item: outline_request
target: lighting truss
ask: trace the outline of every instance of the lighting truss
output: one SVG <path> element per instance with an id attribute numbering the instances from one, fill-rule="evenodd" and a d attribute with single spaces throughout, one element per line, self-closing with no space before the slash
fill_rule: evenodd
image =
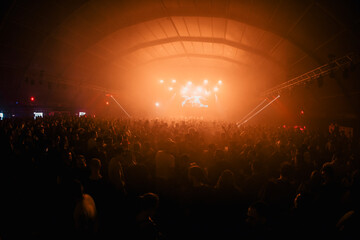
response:
<path id="1" fill-rule="evenodd" d="M 339 69 L 344 69 L 350 66 L 355 63 L 358 58 L 358 54 L 351 53 L 345 56 L 340 57 L 330 62 L 312 70 L 294 78 L 278 85 L 265 91 L 261 95 L 264 97 L 270 96 L 292 88 L 296 86 L 305 84 L 313 80 L 315 80 L 330 74 L 334 72 Z"/>

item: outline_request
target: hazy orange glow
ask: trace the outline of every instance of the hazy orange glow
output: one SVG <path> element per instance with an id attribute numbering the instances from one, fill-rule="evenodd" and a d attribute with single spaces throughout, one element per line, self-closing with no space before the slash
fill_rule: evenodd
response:
<path id="1" fill-rule="evenodd" d="M 96 0 L 88 4 L 65 1 L 59 7 L 70 12 L 42 8 L 41 19 L 50 19 L 39 24 L 21 18 L 20 25 L 26 25 L 29 31 L 13 28 L 8 19 L 4 22 L 3 45 L 4 56 L 3 79 L 9 79 L 1 89 L 8 89 L 8 82 L 13 82 L 11 91 L 3 90 L 1 94 L 3 101 L 29 103 L 29 94 L 35 94 L 36 100 L 32 104 L 49 105 L 59 108 L 72 106 L 103 115 L 121 116 L 123 111 L 112 104 L 103 110 L 104 101 L 112 94 L 124 108 L 133 116 L 173 116 L 192 115 L 196 110 L 185 112 L 176 107 L 180 93 L 177 84 L 191 82 L 193 86 L 208 85 L 208 90 L 202 89 L 202 94 L 209 97 L 216 92 L 216 104 L 209 104 L 208 111 L 201 113 L 215 118 L 239 120 L 261 101 L 261 93 L 266 90 L 328 62 L 329 55 L 343 56 L 358 47 L 356 36 L 347 35 L 337 23 L 349 22 L 333 19 L 341 16 L 327 8 L 326 1 L 314 4 L 298 1 L 291 4 L 283 0 L 276 4 L 269 4 L 265 1 L 206 1 L 176 0 L 158 1 L 109 1 L 105 4 Z M 338 96 L 344 96 L 336 81 L 325 78 L 312 85 L 311 90 L 282 99 L 288 111 L 296 111 L 299 116 L 298 105 L 307 107 L 304 116 L 341 115 L 339 110 L 350 113 L 359 108 L 348 103 L 343 99 L 338 102 Z M 321 100 L 317 95 L 332 100 L 337 109 Z M 344 91 L 355 92 L 352 96 L 358 96 L 353 87 L 347 86 Z M 357 79 L 358 74 L 348 71 L 347 77 Z M 161 97 L 161 107 L 154 108 L 154 102 Z M 28 8 L 18 1 L 15 5 L 23 9 Z M 160 84 L 167 88 L 166 94 L 160 88 Z M 40 28 L 43 32 L 42 36 L 37 34 Z M 22 11 L 15 11 L 10 13 L 16 15 Z M 282 113 L 273 116 L 279 119 Z M 274 111 L 278 103 L 271 106 Z M 30 20 L 34 16 L 28 12 Z M 266 109 L 261 115 L 268 114 Z M 29 39 L 25 45 L 23 39 Z M 16 16 L 8 18 L 16 20 Z"/>

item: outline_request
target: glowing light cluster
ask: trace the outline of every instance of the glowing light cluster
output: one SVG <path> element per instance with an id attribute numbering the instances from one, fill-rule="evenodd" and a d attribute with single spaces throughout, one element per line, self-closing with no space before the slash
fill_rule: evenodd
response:
<path id="1" fill-rule="evenodd" d="M 181 106 L 185 106 L 185 105 L 193 107 L 208 107 L 208 105 L 203 103 L 207 102 L 209 98 L 213 95 L 216 102 L 218 98 L 216 94 L 220 91 L 220 88 L 223 84 L 223 80 L 218 80 L 213 86 L 208 79 L 204 79 L 200 85 L 198 85 L 191 81 L 186 81 L 182 84 L 175 79 L 171 79 L 166 81 L 160 78 L 159 83 L 167 91 L 172 93 L 174 98 L 178 91 L 182 99 Z M 158 107 L 160 106 L 160 102 L 155 102 L 155 106 Z"/>
<path id="2" fill-rule="evenodd" d="M 34 115 L 34 119 L 38 118 L 39 117 L 43 118 L 43 112 L 35 112 L 33 113 Z"/>
<path id="3" fill-rule="evenodd" d="M 187 94 L 188 95 L 204 95 L 209 96 L 211 93 L 211 91 L 216 92 L 218 92 L 220 88 L 219 88 L 222 83 L 222 81 L 220 80 L 217 85 L 216 85 L 212 88 L 211 89 L 208 85 L 209 82 L 206 78 L 203 82 L 203 85 L 199 85 L 195 86 L 192 81 L 188 81 L 185 86 L 182 86 L 180 92 L 183 95 Z"/>
<path id="4" fill-rule="evenodd" d="M 297 129 L 298 129 L 303 132 L 305 129 L 306 131 L 306 126 L 300 126 L 296 125 L 292 128 Z"/>
<path id="5" fill-rule="evenodd" d="M 202 103 L 201 100 L 202 100 L 206 101 L 207 99 L 201 96 L 182 96 L 185 98 L 183 102 L 182 101 L 182 106 L 187 105 L 185 104 L 189 104 L 193 107 L 206 107 L 207 109 L 208 105 Z"/>

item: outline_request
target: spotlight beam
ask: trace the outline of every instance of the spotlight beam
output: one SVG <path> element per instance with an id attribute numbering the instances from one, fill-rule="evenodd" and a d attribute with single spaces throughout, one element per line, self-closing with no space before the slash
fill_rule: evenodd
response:
<path id="1" fill-rule="evenodd" d="M 263 101 L 252 110 L 241 119 L 238 123 L 238 124 L 241 123 L 242 123 L 242 121 L 246 119 L 248 116 L 254 112 L 256 111 L 254 110 L 256 110 L 267 100 L 266 97 Z"/>
<path id="2" fill-rule="evenodd" d="M 279 94 L 278 96 L 268 103 L 263 107 L 248 118 L 240 124 L 239 125 L 239 126 L 246 123 L 247 122 L 262 111 L 271 104 L 275 101 L 281 96 Z"/>
<path id="3" fill-rule="evenodd" d="M 110 96 L 115 102 L 122 110 L 130 119 L 131 117 L 126 111 L 115 98 L 111 95 Z"/>

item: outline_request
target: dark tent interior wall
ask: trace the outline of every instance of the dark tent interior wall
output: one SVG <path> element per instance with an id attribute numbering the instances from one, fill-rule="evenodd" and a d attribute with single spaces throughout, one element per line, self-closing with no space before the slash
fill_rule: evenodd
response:
<path id="1" fill-rule="evenodd" d="M 113 94 L 132 115 L 152 114 L 158 88 L 156 84 L 159 79 L 185 81 L 191 79 L 196 82 L 205 79 L 212 81 L 223 80 L 227 88 L 223 90 L 221 116 L 240 118 L 260 101 L 261 92 L 327 63 L 335 58 L 359 52 L 359 4 L 355 1 L 293 1 L 269 0 L 245 1 L 225 0 L 201 1 L 185 0 L 79 1 L 2 1 L 1 12 L 0 39 L 1 56 L 0 60 L 1 108 L 11 114 L 43 108 L 56 111 L 85 109 L 90 112 L 103 114 L 107 94 Z M 304 106 L 313 117 L 358 118 L 359 86 L 359 71 L 354 64 L 351 69 L 338 69 L 336 79 L 325 76 L 320 87 L 314 78 L 303 92 L 299 86 L 291 90 L 291 97 L 283 100 L 289 111 Z M 121 115 L 121 110 L 115 107 L 111 111 Z M 36 101 L 29 101 L 30 96 L 36 96 Z"/>

